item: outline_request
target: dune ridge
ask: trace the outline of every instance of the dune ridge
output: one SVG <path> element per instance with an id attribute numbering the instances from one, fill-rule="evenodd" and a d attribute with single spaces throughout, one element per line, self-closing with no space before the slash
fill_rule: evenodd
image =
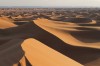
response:
<path id="1" fill-rule="evenodd" d="M 61 29 L 61 27 L 59 26 L 60 24 L 58 24 L 58 25 L 54 24 L 52 21 L 46 19 L 38 19 L 38 20 L 35 20 L 35 24 L 36 24 L 47 31 L 53 34 L 65 42 L 69 44 L 74 45 L 74 46 L 84 46 L 84 47 L 92 47 L 92 48 L 97 48 L 97 49 L 100 49 L 100 45 L 99 46 L 100 42 L 96 42 L 96 43 L 85 43 L 85 42 L 82 42 L 78 40 L 71 35 L 69 31 L 63 29 Z M 89 35 L 89 33 L 93 33 L 91 31 L 86 31 L 86 33 Z M 67 25 L 65 25 L 66 23 L 63 25 L 63 28 L 65 26 L 66 28 L 65 29 L 67 28 Z M 99 34 L 100 33 L 100 31 L 97 31 L 95 33 Z M 79 32 L 77 28 L 75 31 Z M 81 30 L 80 33 L 82 33 Z M 66 39 L 66 38 L 69 38 L 69 39 Z M 69 27 L 68 29 L 70 29 Z M 83 33 L 85 33 L 85 31 Z M 88 34 L 87 32 L 89 32 Z M 55 27 L 57 27 L 55 28 Z M 59 26 L 59 27 L 58 26 Z M 70 27 L 71 27 L 71 26 Z M 72 26 L 73 27 L 73 26 Z M 84 28 L 84 27 L 83 27 Z M 83 30 L 82 30 L 83 31 Z M 97 32 L 98 32 L 98 33 Z M 90 36 L 89 36 L 90 37 Z M 100 36 L 99 37 L 100 37 Z M 88 40 L 88 39 L 87 40 Z M 72 42 L 73 41 L 73 42 Z"/>
<path id="2" fill-rule="evenodd" d="M 93 66 L 96 62 L 94 61 L 98 61 L 99 63 L 100 53 L 100 43 L 99 39 L 100 37 L 99 33 L 100 31 L 93 27 L 91 28 L 84 26 L 85 27 L 78 25 L 80 24 L 70 23 L 58 22 L 56 21 L 44 19 L 38 19 L 31 22 L 29 22 L 25 24 L 18 26 L 16 26 L 4 29 L 1 28 L 0 31 L 0 40 L 1 44 L 0 48 L 1 52 L 0 51 L 1 56 L 0 56 L 2 59 L 0 59 L 0 62 L 1 66 L 29 66 L 33 65 L 40 66 L 64 66 L 68 65 L 75 66 L 73 65 L 81 66 L 88 65 L 86 66 L 93 64 Z M 7 62 L 2 61 L 3 58 Z M 8 55 L 6 58 L 4 54 Z M 17 57 L 15 56 L 18 55 Z M 53 58 L 53 62 L 52 60 Z M 84 34 L 86 35 L 83 35 Z M 94 34 L 96 35 L 93 35 Z M 91 41 L 92 40 L 94 41 Z M 87 42 L 88 41 L 90 42 Z M 18 52 L 15 52 L 16 51 Z M 34 60 L 35 59 L 37 60 Z M 16 61 L 13 61 L 14 60 Z M 61 65 L 58 65 L 59 64 Z"/>
<path id="3" fill-rule="evenodd" d="M 11 22 L 13 21 L 5 17 L 0 17 L 0 29 L 3 29 L 13 27 L 18 26 L 15 24 Z"/>
<path id="4" fill-rule="evenodd" d="M 32 65 L 33 66 L 67 66 L 65 65 L 74 66 L 84 66 L 71 59 L 65 56 L 54 50 L 50 48 L 38 41 L 34 39 L 28 39 L 26 40 L 22 43 L 22 47 L 25 52 L 26 52 L 25 56 L 27 57 L 29 61 Z M 30 51 L 33 50 L 32 52 Z M 48 59 L 49 57 L 49 61 Z"/>

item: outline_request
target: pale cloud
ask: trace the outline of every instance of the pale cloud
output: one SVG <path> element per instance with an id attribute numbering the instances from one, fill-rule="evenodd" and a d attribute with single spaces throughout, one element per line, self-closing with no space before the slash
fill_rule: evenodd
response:
<path id="1" fill-rule="evenodd" d="M 57 6 L 61 7 L 74 6 L 72 7 L 76 6 L 80 7 L 81 6 L 87 6 L 91 7 L 89 6 L 93 7 L 91 6 L 96 7 L 100 7 L 100 0 L 0 0 L 0 6 L 53 6 L 57 7 Z"/>

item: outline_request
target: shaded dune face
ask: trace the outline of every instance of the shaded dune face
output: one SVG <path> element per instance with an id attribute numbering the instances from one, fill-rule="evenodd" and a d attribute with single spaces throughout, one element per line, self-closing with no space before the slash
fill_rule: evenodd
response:
<path id="1" fill-rule="evenodd" d="M 37 19 L 39 20 L 35 20 L 35 23 L 40 26 L 40 27 L 53 34 L 59 38 L 67 43 L 73 43 L 75 45 L 76 42 L 76 45 L 80 45 L 81 44 L 85 45 L 85 43 L 88 44 L 94 44 L 92 43 L 96 44 L 96 43 L 100 44 L 99 42 L 100 42 L 99 38 L 100 38 L 99 32 L 100 34 L 100 28 L 99 27 L 87 26 L 81 26 L 74 23 L 68 23 L 70 24 L 62 22 L 61 24 L 61 22 L 57 23 L 59 22 L 54 22 L 50 20 L 42 19 Z M 65 38 L 70 38 L 68 40 Z M 78 39 L 81 41 L 76 40 Z"/>
<path id="2" fill-rule="evenodd" d="M 66 18 L 65 21 L 68 22 L 81 23 L 87 23 L 92 22 L 92 20 L 88 18 Z"/>
<path id="3" fill-rule="evenodd" d="M 100 26 L 100 23 L 96 23 L 98 24 L 79 24 L 77 25 L 84 26 Z"/>
<path id="4" fill-rule="evenodd" d="M 19 22 L 14 22 L 14 24 L 18 25 L 22 25 L 26 23 L 27 22 L 23 22 L 17 21 Z"/>
<path id="5" fill-rule="evenodd" d="M 21 39 L 13 39 L 9 41 L 8 42 L 3 44 L 4 45 L 0 45 L 0 66 L 11 66 L 16 63 L 20 61 L 19 60 L 23 57 L 24 53 L 24 52 L 21 47 L 21 43 L 24 41 Z"/>
<path id="6" fill-rule="evenodd" d="M 72 58 L 73 57 L 74 59 L 77 59 L 77 61 L 79 61 L 79 62 L 84 64 L 84 63 L 87 63 L 93 60 L 94 57 L 95 57 L 95 59 L 94 60 L 100 57 L 100 56 L 98 55 L 100 50 L 98 49 L 98 50 L 95 50 L 91 48 L 91 49 L 90 48 L 76 47 L 75 46 L 66 45 L 67 44 L 59 40 L 59 41 L 57 39 L 54 38 L 55 39 L 49 37 L 49 39 L 50 39 L 48 43 L 44 43 L 47 44 L 53 40 L 58 42 L 58 43 L 54 43 L 54 42 L 52 42 L 53 44 L 51 44 L 53 47 L 56 47 L 56 51 L 58 47 L 61 48 L 61 50 L 60 49 L 57 50 L 61 51 L 64 54 L 71 57 Z M 45 23 L 42 23 L 42 26 L 43 26 L 43 24 L 45 24 Z M 70 38 L 66 38 L 66 40 Z M 39 24 L 39 22 L 37 24 Z M 45 26 L 47 26 L 47 24 Z M 55 46 L 53 46 L 54 44 Z M 63 47 L 62 49 L 61 47 Z M 58 38 L 56 37 L 56 38 Z M 97 51 L 95 52 L 95 51 Z M 69 52 L 67 53 L 67 52 Z M 76 56 L 78 56 L 76 57 Z M 93 56 L 95 56 L 93 57 Z M 36 22 L 35 22 L 36 23 Z M 49 24 L 50 25 L 50 24 Z M 84 32 L 83 32 L 84 33 Z M 88 32 L 87 32 L 88 33 Z M 47 39 L 46 39 L 47 40 Z M 50 40 L 51 40 L 51 41 Z M 45 42 L 45 41 L 44 41 Z M 56 45 L 55 45 L 56 44 Z M 49 45 L 50 46 L 50 45 Z M 96 53 L 97 53 L 97 54 Z M 96 54 L 96 55 L 95 54 Z M 97 56 L 98 56 L 98 57 Z M 97 58 L 96 58 L 97 57 Z M 90 60 L 91 59 L 91 60 Z"/>
<path id="7" fill-rule="evenodd" d="M 42 14 L 37 17 L 38 18 L 42 18 L 51 19 L 49 16 L 43 15 Z"/>
<path id="8" fill-rule="evenodd" d="M 93 21 L 89 18 L 68 18 L 60 17 L 58 18 L 53 19 L 51 20 L 60 21 L 66 22 L 79 23 L 84 23 L 82 24 L 86 23 L 89 23 Z"/>
<path id="9" fill-rule="evenodd" d="M 67 43 L 66 43 L 59 38 L 53 34 L 45 30 L 36 24 L 36 21 L 35 23 L 33 22 L 28 22 L 30 23 L 26 23 L 26 24 L 11 28 L 4 29 L 0 29 L 0 42 L 2 42 L 2 43 L 1 47 L 2 46 L 4 45 L 2 44 L 7 45 L 8 42 L 8 46 L 9 45 L 12 44 L 11 46 L 13 46 L 13 45 L 14 44 L 14 46 L 16 45 L 18 46 L 18 48 L 16 47 L 14 48 L 17 48 L 17 51 L 18 49 L 20 50 L 18 54 L 20 54 L 17 56 L 19 56 L 17 60 L 14 63 L 13 60 L 12 58 L 11 60 L 11 62 L 5 62 L 9 64 L 9 63 L 11 64 L 9 65 L 17 63 L 19 59 L 20 60 L 22 57 L 23 55 L 24 57 L 24 52 L 21 48 L 20 45 L 22 44 L 23 40 L 30 38 L 33 38 L 41 42 L 51 48 L 61 53 L 66 56 L 71 57 L 69 58 L 73 59 L 78 62 L 84 65 L 85 64 L 93 61 L 99 58 L 100 58 L 100 49 L 94 48 L 75 46 L 71 45 Z M 71 34 L 74 36 L 76 34 L 77 36 L 80 34 L 83 35 L 83 33 L 79 33 L 77 32 L 75 33 L 75 31 L 73 35 L 73 31 Z M 99 39 L 100 37 L 100 36 L 95 35 L 97 36 L 96 37 L 94 36 L 90 38 L 95 38 Z M 2 65 L 2 66 L 6 66 L 8 65 L 3 65 L 4 63 L 2 63 L 4 61 L 0 60 L 2 62 L 0 62 Z M 11 51 L 13 52 L 15 49 L 13 51 L 12 50 L 13 48 L 10 50 L 7 50 L 10 52 Z M 14 41 L 14 43 L 11 43 L 9 43 L 11 41 L 13 42 Z M 18 42 L 17 40 L 12 40 L 14 39 L 18 39 Z M 2 56 L 0 56 L 3 58 L 6 56 Z M 10 60 L 10 57 L 7 57 L 6 59 L 9 58 Z M 92 33 L 90 32 L 85 32 L 88 33 Z M 95 34 L 99 34 L 99 30 L 98 33 Z M 68 39 L 70 38 L 66 38 L 66 40 Z M 4 43 L 6 42 L 7 40 L 7 43 Z M 15 42 L 17 42 L 16 43 L 15 45 Z M 77 33 L 78 33 L 77 35 L 76 33 Z M 87 38 L 86 36 L 85 38 Z M 2 53 L 0 54 L 2 55 Z M 14 54 L 10 54 L 12 55 Z M 22 40 L 19 40 L 20 39 Z M 12 56 L 11 59 L 12 57 L 13 58 Z"/>
<path id="10" fill-rule="evenodd" d="M 100 34 L 99 36 L 100 31 L 93 30 L 91 29 L 90 31 L 82 32 L 77 33 L 79 32 L 70 32 L 71 35 L 81 41 L 87 43 L 93 43 L 100 42 L 100 38 L 99 40 L 100 36 Z"/>

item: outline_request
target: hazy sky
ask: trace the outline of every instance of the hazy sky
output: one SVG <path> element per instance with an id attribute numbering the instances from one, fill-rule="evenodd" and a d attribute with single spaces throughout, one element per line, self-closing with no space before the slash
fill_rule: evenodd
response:
<path id="1" fill-rule="evenodd" d="M 53 7 L 100 7 L 100 0 L 0 0 L 0 6 L 40 6 Z"/>

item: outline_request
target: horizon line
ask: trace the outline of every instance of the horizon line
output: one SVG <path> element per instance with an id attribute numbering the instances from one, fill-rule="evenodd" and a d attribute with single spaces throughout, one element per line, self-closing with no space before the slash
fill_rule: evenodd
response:
<path id="1" fill-rule="evenodd" d="M 100 7 L 88 6 L 0 6 L 0 8 L 100 8 Z"/>

